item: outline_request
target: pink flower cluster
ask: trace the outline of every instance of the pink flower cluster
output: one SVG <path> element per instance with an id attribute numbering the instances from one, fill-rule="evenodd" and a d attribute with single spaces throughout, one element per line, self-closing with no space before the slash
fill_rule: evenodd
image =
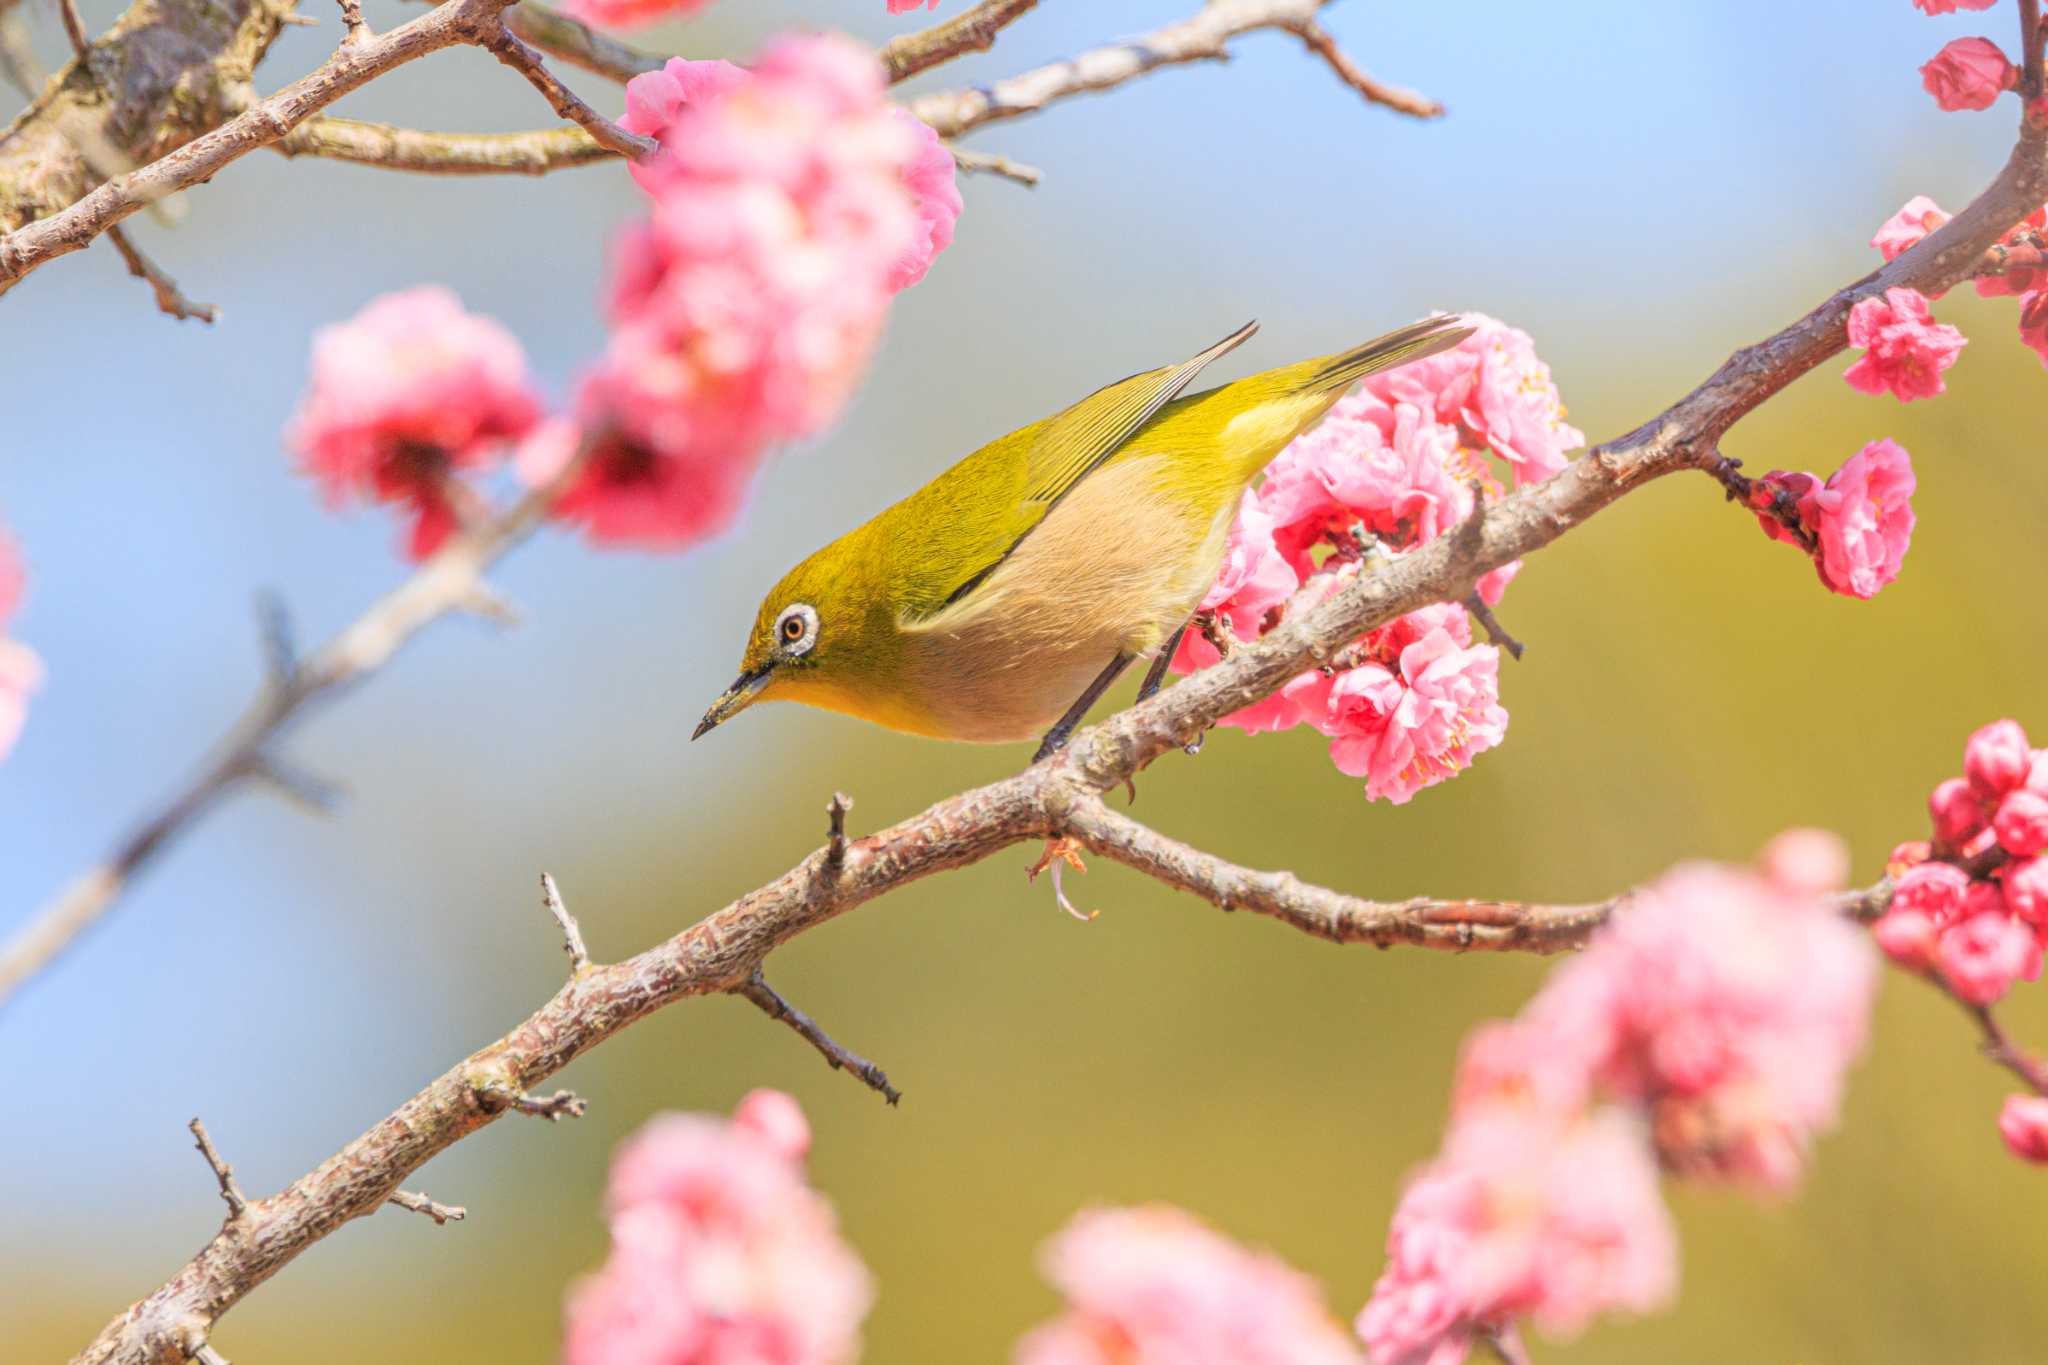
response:
<path id="1" fill-rule="evenodd" d="M 608 309 L 613 334 L 604 356 L 578 387 L 573 424 L 547 430 L 522 453 L 520 470 L 534 484 L 554 479 L 579 451 L 584 467 L 553 508 L 555 517 L 583 525 L 594 540 L 657 547 L 686 544 L 728 524 L 760 459 L 773 444 L 814 434 L 839 413 L 877 343 L 892 294 L 919 279 L 950 238 L 960 205 L 950 156 L 927 127 L 890 104 L 873 54 L 842 37 L 780 39 L 750 71 L 719 61 L 674 61 L 629 83 L 624 127 L 657 138 L 662 150 L 632 172 L 650 198 L 650 216 L 618 239 Z"/>
<path id="2" fill-rule="evenodd" d="M 517 340 L 495 320 L 467 313 L 453 293 L 436 285 L 381 296 L 347 322 L 324 327 L 314 337 L 309 387 L 285 436 L 303 472 L 315 479 L 332 508 L 357 500 L 401 505 L 413 518 L 405 552 L 416 561 L 434 552 L 456 528 L 463 475 L 475 475 L 503 462 L 513 443 L 534 429 L 543 411 Z"/>
<path id="3" fill-rule="evenodd" d="M 0 634 L 0 759 L 11 751 L 25 722 L 28 699 L 42 681 L 42 665 L 33 650 Z M 4 631 L 21 604 L 26 576 L 22 558 L 13 538 L 0 529 L 0 633 Z"/>
<path id="4" fill-rule="evenodd" d="M 1847 869 L 1840 842 L 1815 831 L 1794 831 L 1773 842 L 1755 871 L 1700 864 L 1680 866 L 1633 899 L 1578 958 L 1561 966 L 1517 1018 L 1476 1031 L 1461 1058 L 1445 1146 L 1405 1191 L 1388 1236 L 1389 1263 L 1357 1325 L 1377 1365 L 1455 1365 L 1480 1338 L 1507 1334 L 1525 1317 L 1553 1335 L 1575 1333 L 1601 1312 L 1651 1310 L 1676 1292 L 1676 1239 L 1657 1187 L 1657 1168 L 1782 1193 L 1796 1184 L 1811 1137 L 1834 1122 L 1844 1071 L 1862 1045 L 1876 980 L 1869 947 L 1827 900 Z"/>
<path id="5" fill-rule="evenodd" d="M 1974 284 L 1982 297 L 2017 297 L 2020 303 L 2019 326 L 2021 338 L 2048 365 L 2048 207 L 2038 208 L 2003 235 L 1999 245 L 2006 268 L 1998 273 L 1979 276 Z M 1951 216 L 1927 196 L 1916 196 L 1882 225 L 1870 242 L 1889 262 L 1947 223 Z M 1923 372 L 1933 365 L 1933 393 L 1941 392 L 1939 370 L 1951 362 L 1961 339 L 1945 336 L 1954 329 L 1932 325 L 1922 306 L 1903 332 L 1892 331 Z M 1871 313 L 1865 334 L 1881 336 L 1900 322 L 1894 309 L 1890 319 Z M 1872 364 L 1872 377 L 1883 377 L 1885 361 L 1866 356 L 1850 373 Z M 1852 337 L 1853 344 L 1870 347 L 1873 342 Z M 1898 392 L 1902 399 L 1926 394 Z M 1902 349 L 1895 343 L 1892 354 Z"/>
<path id="6" fill-rule="evenodd" d="M 704 7 L 708 0 L 564 0 L 563 11 L 577 19 L 595 26 L 620 29 L 633 29 L 668 20 L 686 17 Z"/>
<path id="7" fill-rule="evenodd" d="M 1847 327 L 1849 344 L 1866 353 L 1844 373 L 1844 380 L 1859 391 L 1874 395 L 1888 391 L 1902 401 L 1933 397 L 1946 392 L 1942 373 L 1952 366 L 1967 340 L 1958 328 L 1934 322 L 1927 299 L 1912 289 L 1890 288 L 1881 296 L 1862 299 L 1852 307 Z"/>
<path id="8" fill-rule="evenodd" d="M 1489 461 L 1498 457 L 1518 485 L 1550 476 L 1584 437 L 1568 424 L 1554 381 L 1527 334 L 1485 316 L 1469 315 L 1477 331 L 1455 349 L 1372 377 L 1275 458 L 1260 486 L 1248 492 L 1231 531 L 1224 566 L 1202 606 L 1241 638 L 1255 638 L 1279 622 L 1290 599 L 1307 582 L 1332 589 L 1356 571 L 1367 554 L 1403 553 L 1446 532 L 1472 513 L 1475 497 L 1502 491 Z M 1339 666 L 1304 674 L 1264 701 L 1222 721 L 1255 734 L 1306 725 L 1328 737 L 1339 770 L 1366 779 L 1367 797 L 1399 803 L 1466 768 L 1477 754 L 1501 742 L 1509 719 L 1498 698 L 1498 651 L 1475 644 L 1463 608 L 1437 605 L 1376 630 L 1349 648 Z M 1172 662 L 1177 672 L 1190 673 L 1217 661 L 1215 647 L 1190 631 Z M 1481 580 L 1481 597 L 1496 603 L 1520 565 L 1512 565 Z"/>
<path id="9" fill-rule="evenodd" d="M 2016 981 L 2038 979 L 2048 938 L 2048 773 L 2048 750 L 2033 749 L 2021 725 L 2007 718 L 1984 727 L 1971 736 L 1964 750 L 1963 774 L 1938 783 L 1928 799 L 1934 837 L 1929 842 L 1904 845 L 1893 854 L 1897 880 L 1888 910 L 1873 928 L 1879 945 L 1900 966 L 1937 976 L 1959 999 L 1985 1006 L 2002 998 Z"/>
<path id="10" fill-rule="evenodd" d="M 1358 1365 L 1357 1349 L 1324 1308 L 1314 1282 L 1273 1256 L 1241 1247 L 1177 1208 L 1150 1206 L 1086 1211 L 1075 1218 L 1047 1247 L 1042 1259 L 1046 1275 L 1066 1297 L 1066 1312 L 1023 1338 L 1014 1355 L 1015 1365 Z"/>
<path id="11" fill-rule="evenodd" d="M 414 518 L 408 553 L 421 558 L 445 541 L 476 494 L 458 479 L 494 467 L 517 441 L 516 470 L 534 487 L 565 479 L 549 515 L 584 527 L 593 541 L 675 548 L 721 529 L 732 517 L 759 461 L 773 444 L 814 434 L 840 412 L 876 344 L 893 294 L 919 280 L 951 239 L 961 205 L 951 157 L 929 128 L 889 102 L 874 54 L 842 37 L 812 36 L 777 41 L 750 71 L 722 61 L 676 61 L 629 83 L 624 127 L 659 140 L 660 153 L 630 169 L 650 200 L 650 215 L 618 238 L 606 308 L 612 333 L 603 357 L 579 382 L 571 416 L 545 421 L 517 343 L 495 322 L 466 314 L 448 291 L 430 287 L 387 296 L 316 338 L 310 387 L 288 441 L 334 504 L 360 499 L 406 506 Z"/>
<path id="12" fill-rule="evenodd" d="M 1812 473 L 1773 471 L 1750 484 L 1749 503 L 1767 536 L 1797 546 L 1811 556 L 1822 583 L 1836 593 L 1866 600 L 1897 579 L 1916 523 L 1911 501 L 1916 484 L 1909 454 L 1894 442 L 1886 438 L 1866 445 L 1823 483 Z"/>
<path id="13" fill-rule="evenodd" d="M 1943 111 L 1979 111 L 1990 108 L 2000 94 L 2016 87 L 2019 71 L 1994 41 L 1980 36 L 1953 40 L 1920 69 L 1924 87 Z"/>
<path id="14" fill-rule="evenodd" d="M 940 0 L 913 0 L 887 0 L 887 8 L 889 13 L 893 15 L 900 14 L 916 10 L 922 4 L 926 4 L 929 9 L 936 9 Z"/>
<path id="15" fill-rule="evenodd" d="M 564 1365 L 836 1365 L 858 1357 L 860 1325 L 874 1298 L 870 1276 L 839 1235 L 830 1205 L 807 1183 L 803 1165 L 810 1134 L 796 1101 L 777 1091 L 753 1091 L 728 1121 L 701 1114 L 657 1116 L 621 1148 L 612 1166 L 607 1202 L 613 1249 L 604 1267 L 572 1288 L 566 1310 Z"/>

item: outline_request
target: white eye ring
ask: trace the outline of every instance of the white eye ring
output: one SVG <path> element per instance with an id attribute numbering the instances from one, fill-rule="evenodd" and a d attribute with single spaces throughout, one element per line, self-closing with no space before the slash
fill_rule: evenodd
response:
<path id="1" fill-rule="evenodd" d="M 788 657 L 800 656 L 810 651 L 816 644 L 820 622 L 814 608 L 804 603 L 795 603 L 784 609 L 777 619 L 774 629 L 776 648 Z"/>

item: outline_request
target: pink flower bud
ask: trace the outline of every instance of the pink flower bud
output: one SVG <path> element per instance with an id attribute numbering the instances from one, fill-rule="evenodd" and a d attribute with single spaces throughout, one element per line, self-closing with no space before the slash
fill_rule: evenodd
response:
<path id="1" fill-rule="evenodd" d="M 1900 876 L 1891 903 L 1892 912 L 1909 911 L 1927 915 L 1936 925 L 1944 925 L 1960 917 L 1970 882 L 1968 875 L 1950 863 L 1926 862 L 1912 868 Z"/>
<path id="2" fill-rule="evenodd" d="M 1927 861 L 1933 855 L 1929 841 L 1922 840 L 1904 841 L 1895 846 L 1887 858 L 1886 875 L 1896 879 L 1902 877 L 1912 868 Z"/>
<path id="3" fill-rule="evenodd" d="M 1981 728 L 1970 736 L 1965 748 L 1964 773 L 1971 785 L 1987 802 L 1994 800 L 2022 782 L 2028 774 L 2032 758 L 2025 731 L 2015 720 L 2003 719 Z"/>
<path id="4" fill-rule="evenodd" d="M 1948 14 L 1961 10 L 1981 11 L 1991 8 L 1998 0 L 1914 0 L 1915 6 L 1925 14 L 1932 16 Z"/>
<path id="5" fill-rule="evenodd" d="M 1769 842 L 1760 855 L 1760 866 L 1766 877 L 1780 888 L 1796 895 L 1819 897 L 1838 890 L 1846 884 L 1849 871 L 1848 850 L 1839 837 L 1827 831 L 1807 828 L 1783 831 Z"/>
<path id="6" fill-rule="evenodd" d="M 1938 928 L 1933 917 L 1918 911 L 1893 908 L 1873 925 L 1872 932 L 1879 946 L 1892 961 L 1909 970 L 1922 971 L 1932 967 L 1938 938 Z"/>
<path id="7" fill-rule="evenodd" d="M 1957 918 L 1966 919 L 1985 914 L 2005 915 L 2009 913 L 2002 889 L 1995 881 L 1973 880 L 1965 888 Z"/>
<path id="8" fill-rule="evenodd" d="M 1994 41 L 1981 37 L 1953 40 L 1920 69 L 1924 86 L 1943 111 L 1981 110 L 1990 108 L 2000 93 L 2015 86 L 2019 72 Z"/>
<path id="9" fill-rule="evenodd" d="M 2037 973 L 2042 953 L 2029 927 L 1999 911 L 1978 914 L 1942 930 L 1935 954 L 1940 973 L 1957 996 L 1972 1004 L 1987 1005 L 2001 999 L 2014 982 Z"/>
<path id="10" fill-rule="evenodd" d="M 2008 793 L 2000 803 L 1993 824 L 2000 847 L 2017 857 L 2030 857 L 2048 848 L 2048 797 L 2024 786 Z"/>
<path id="11" fill-rule="evenodd" d="M 2006 1099 L 1998 1120 L 2000 1133 L 2009 1151 L 2019 1159 L 2037 1164 L 2048 1164 L 2048 1097 L 2014 1094 Z"/>
<path id="12" fill-rule="evenodd" d="M 2040 928 L 2048 926 L 2048 858 L 2034 857 L 2008 866 L 2002 874 L 2001 883 L 2004 900 L 2012 913 Z"/>
<path id="13" fill-rule="evenodd" d="M 1985 808 L 1966 779 L 1950 778 L 1937 785 L 1929 797 L 1929 808 L 1936 836 L 1941 843 L 1952 846 L 1960 846 L 1974 837 L 1986 826 Z"/>
<path id="14" fill-rule="evenodd" d="M 763 1088 L 749 1092 L 734 1110 L 733 1119 L 734 1128 L 758 1138 L 770 1149 L 792 1161 L 800 1161 L 807 1155 L 811 1142 L 811 1134 L 807 1122 L 797 1101 L 784 1092 Z"/>

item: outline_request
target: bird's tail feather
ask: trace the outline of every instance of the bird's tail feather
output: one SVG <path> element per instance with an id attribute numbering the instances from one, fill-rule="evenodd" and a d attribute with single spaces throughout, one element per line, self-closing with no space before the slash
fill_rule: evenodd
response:
<path id="1" fill-rule="evenodd" d="M 1321 361 L 1299 388 L 1302 393 L 1318 393 L 1342 390 L 1364 376 L 1449 350 L 1477 330 L 1453 315 L 1438 315 L 1391 332 Z"/>

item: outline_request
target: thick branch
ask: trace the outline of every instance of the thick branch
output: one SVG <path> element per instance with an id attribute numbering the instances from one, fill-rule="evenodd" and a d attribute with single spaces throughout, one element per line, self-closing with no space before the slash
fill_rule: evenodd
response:
<path id="1" fill-rule="evenodd" d="M 891 85 L 972 51 L 985 51 L 993 46 L 996 36 L 1002 29 L 1035 7 L 1039 0 L 984 0 L 962 14 L 919 32 L 902 35 L 888 42 L 878 53 Z"/>
<path id="2" fill-rule="evenodd" d="M 272 146 L 286 156 L 309 155 L 410 172 L 438 175 L 542 174 L 616 159 L 617 153 L 598 144 L 585 129 L 570 127 L 509 133 L 477 134 L 434 132 L 321 115 L 302 124 Z"/>
<path id="3" fill-rule="evenodd" d="M 218 747 L 217 756 L 115 849 L 106 861 L 78 878 L 0 947 L 0 1005 L 112 907 L 133 877 L 216 802 L 246 780 L 270 777 L 281 770 L 270 751 L 283 732 L 316 702 L 380 669 L 406 640 L 443 615 L 470 609 L 485 570 L 532 532 L 561 483 L 531 493 L 500 516 L 455 538 L 402 584 L 303 662 L 271 660 L 272 676 Z"/>

